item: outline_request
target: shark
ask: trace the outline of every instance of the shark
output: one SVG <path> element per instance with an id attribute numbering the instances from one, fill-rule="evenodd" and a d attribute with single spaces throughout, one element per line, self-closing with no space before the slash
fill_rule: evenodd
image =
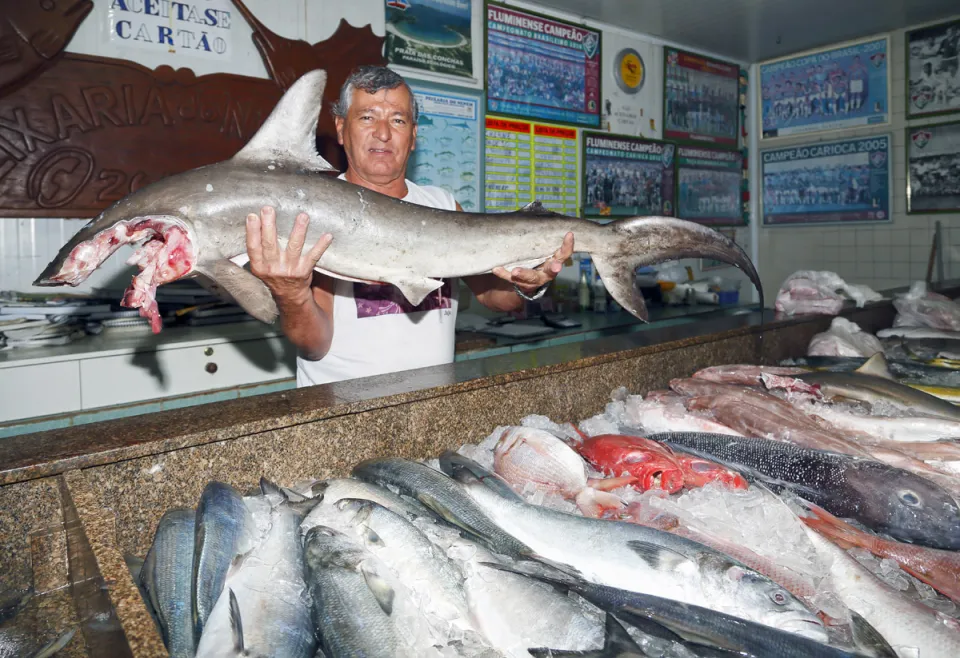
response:
<path id="1" fill-rule="evenodd" d="M 323 68 L 306 72 L 287 90 L 260 128 L 232 158 L 172 175 L 130 193 L 106 209 L 74 235 L 34 281 L 35 286 L 78 286 L 124 244 L 137 246 L 128 263 L 139 268 L 120 303 L 148 318 L 155 333 L 163 328 L 155 294 L 158 286 L 185 278 L 197 278 L 265 324 L 277 321 L 278 307 L 265 283 L 240 264 L 246 261 L 246 216 L 269 204 L 276 208 L 279 247 L 284 250 L 297 213 L 303 211 L 310 217 L 306 240 L 308 246 L 329 232 L 334 239 L 315 266 L 318 272 L 343 280 L 392 284 L 415 306 L 447 279 L 488 273 L 497 267 L 536 267 L 552 257 L 567 232 L 573 232 L 577 250 L 589 254 L 607 290 L 622 307 L 643 321 L 649 319 L 643 296 L 634 284 L 636 268 L 670 260 L 698 257 L 718 260 L 742 269 L 764 298 L 759 276 L 751 260 L 737 244 L 719 232 L 694 222 L 659 216 L 622 218 L 603 224 L 550 211 L 536 201 L 512 212 L 490 213 L 449 211 L 412 204 L 336 178 L 337 171 L 317 153 L 315 138 L 327 76 Z"/>

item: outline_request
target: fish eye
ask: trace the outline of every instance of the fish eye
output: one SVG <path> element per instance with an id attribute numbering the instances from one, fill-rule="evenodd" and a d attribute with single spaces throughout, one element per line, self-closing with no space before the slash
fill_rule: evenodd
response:
<path id="1" fill-rule="evenodd" d="M 899 492 L 899 497 L 902 502 L 906 505 L 912 507 L 919 507 L 921 502 L 919 496 L 915 493 L 908 490 L 903 491 Z"/>
<path id="2" fill-rule="evenodd" d="M 787 604 L 789 599 L 783 590 L 779 589 L 771 592 L 770 597 L 773 602 L 778 605 L 782 606 Z"/>

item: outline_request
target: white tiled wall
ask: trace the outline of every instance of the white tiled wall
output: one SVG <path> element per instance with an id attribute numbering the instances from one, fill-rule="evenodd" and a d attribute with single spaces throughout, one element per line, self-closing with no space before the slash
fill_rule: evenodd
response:
<path id="1" fill-rule="evenodd" d="M 784 279 L 797 269 L 822 269 L 834 271 L 849 282 L 865 284 L 878 289 L 900 286 L 925 277 L 936 220 L 942 223 L 944 244 L 944 274 L 946 278 L 960 277 L 960 213 L 933 215 L 906 215 L 905 114 L 905 29 L 891 34 L 889 58 L 891 67 L 891 125 L 874 128 L 866 128 L 791 139 L 775 140 L 768 144 L 761 142 L 761 149 L 818 141 L 830 141 L 850 137 L 861 137 L 891 132 L 893 143 L 893 210 L 891 223 L 854 226 L 761 227 L 759 233 L 760 270 L 765 290 L 776 291 Z M 911 126 L 950 120 L 950 116 L 937 119 L 913 120 Z"/>

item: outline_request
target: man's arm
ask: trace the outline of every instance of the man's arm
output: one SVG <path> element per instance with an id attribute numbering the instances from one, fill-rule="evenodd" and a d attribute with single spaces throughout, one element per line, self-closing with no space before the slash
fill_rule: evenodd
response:
<path id="1" fill-rule="evenodd" d="M 565 236 L 562 246 L 546 262 L 534 269 L 518 268 L 508 271 L 502 267 L 495 268 L 491 274 L 479 275 L 462 278 L 481 304 L 494 311 L 507 312 L 522 308 L 523 300 L 516 292 L 514 285 L 530 297 L 541 287 L 553 281 L 562 269 L 564 262 L 572 256 L 574 248 L 574 237 L 571 232 Z M 456 209 L 462 213 L 463 209 L 457 201 Z"/>
<path id="2" fill-rule="evenodd" d="M 280 314 L 281 327 L 287 338 L 296 346 L 303 357 L 312 360 L 321 359 L 329 350 L 333 334 L 333 281 L 316 273 L 314 267 L 332 240 L 332 236 L 325 233 L 305 255 L 303 251 L 309 219 L 305 213 L 297 215 L 286 249 L 281 251 L 277 239 L 275 210 L 271 207 L 262 208 L 259 217 L 253 213 L 247 216 L 247 249 L 252 273 L 265 283 L 276 301 Z"/>

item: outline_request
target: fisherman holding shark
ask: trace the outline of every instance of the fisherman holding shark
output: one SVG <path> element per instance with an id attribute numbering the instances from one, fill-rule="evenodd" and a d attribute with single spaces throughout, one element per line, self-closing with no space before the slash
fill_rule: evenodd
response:
<path id="1" fill-rule="evenodd" d="M 306 386 L 452 362 L 454 357 L 457 283 L 450 280 L 415 307 L 391 284 L 361 283 L 328 277 L 314 269 L 335 236 L 324 234 L 307 252 L 304 248 L 309 219 L 305 213 L 298 214 L 285 249 L 279 248 L 274 207 L 264 207 L 259 214 L 248 214 L 246 236 L 251 272 L 265 283 L 276 301 L 284 334 L 298 349 L 297 386 Z M 407 164 L 416 142 L 418 111 L 412 91 L 400 75 L 385 67 L 364 65 L 353 72 L 344 83 L 338 103 L 333 108 L 338 138 L 347 155 L 348 167 L 340 179 L 404 201 L 446 210 L 464 210 L 451 194 L 442 188 L 417 185 L 406 178 Z M 546 262 L 534 269 L 497 267 L 490 273 L 463 278 L 481 304 L 497 312 L 517 310 L 525 300 L 540 297 L 574 251 L 573 233 L 567 233 L 560 248 Z"/>

